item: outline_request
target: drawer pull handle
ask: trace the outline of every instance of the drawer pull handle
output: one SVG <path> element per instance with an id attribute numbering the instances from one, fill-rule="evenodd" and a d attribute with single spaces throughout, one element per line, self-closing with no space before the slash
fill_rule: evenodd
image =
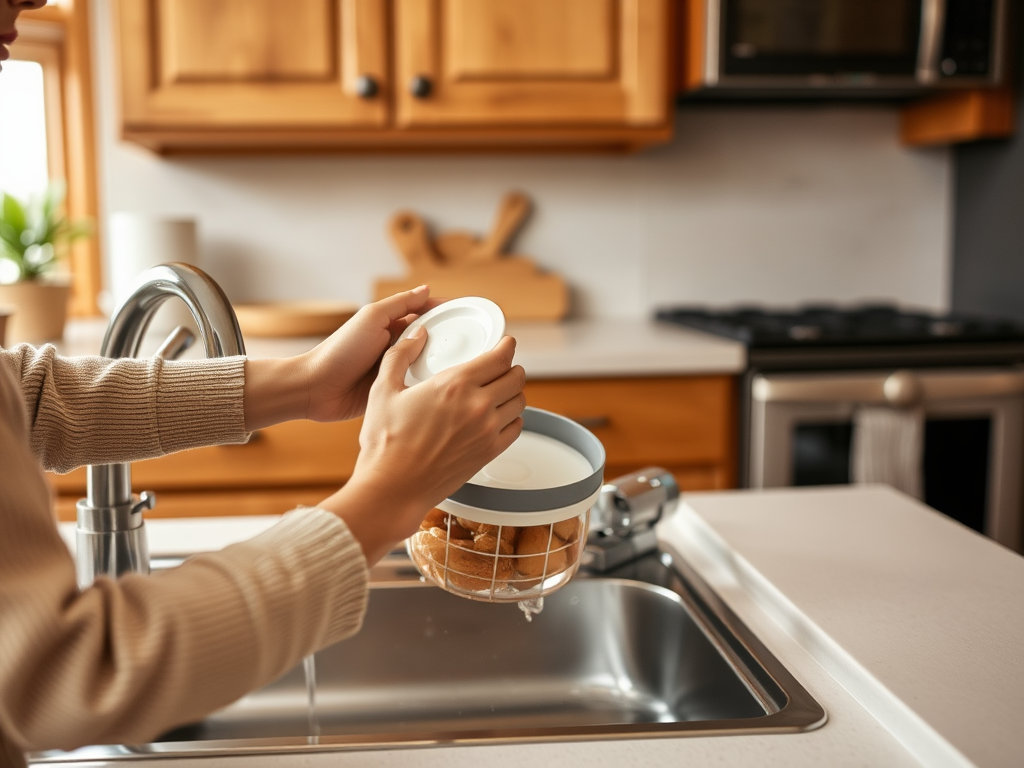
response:
<path id="1" fill-rule="evenodd" d="M 606 428 L 610 425 L 610 418 L 607 416 L 591 416 L 587 417 L 582 417 L 574 419 L 577 423 L 586 428 L 592 430 Z"/>

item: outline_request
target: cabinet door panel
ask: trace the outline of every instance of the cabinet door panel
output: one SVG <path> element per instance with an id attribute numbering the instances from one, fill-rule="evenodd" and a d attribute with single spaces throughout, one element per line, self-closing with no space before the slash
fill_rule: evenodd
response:
<path id="1" fill-rule="evenodd" d="M 616 75 L 616 28 L 612 0 L 488 0 L 450 0 L 444 19 L 444 39 L 448 45 L 449 69 L 453 80 L 516 78 L 549 78 L 566 79 L 593 78 L 608 79 Z"/>
<path id="2" fill-rule="evenodd" d="M 668 110 L 668 0 L 396 0 L 396 119 L 400 126 L 484 125 L 655 126 L 666 123 Z M 427 78 L 430 93 L 415 95 L 409 87 L 414 78 Z"/>
<path id="3" fill-rule="evenodd" d="M 389 115 L 386 99 L 388 83 L 385 0 L 118 0 L 124 121 L 126 130 L 148 128 L 288 128 L 367 127 L 387 125 Z M 379 91 L 373 98 L 360 98 L 355 89 L 360 76 L 373 76 Z"/>
<path id="4" fill-rule="evenodd" d="M 161 83 L 233 81 L 312 80 L 328 80 L 336 76 L 335 33 L 338 25 L 334 17 L 335 6 L 330 0 L 290 0 L 287 4 L 276 0 L 160 0 L 157 4 L 158 56 Z"/>

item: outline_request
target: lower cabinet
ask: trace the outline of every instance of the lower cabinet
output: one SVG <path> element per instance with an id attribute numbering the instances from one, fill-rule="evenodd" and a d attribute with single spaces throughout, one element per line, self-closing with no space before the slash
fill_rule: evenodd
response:
<path id="1" fill-rule="evenodd" d="M 674 377 L 531 380 L 526 386 L 527 404 L 570 417 L 590 428 L 607 450 L 606 479 L 655 464 L 674 473 L 683 491 L 733 488 L 736 481 L 736 399 L 734 378 L 727 376 Z M 202 448 L 133 464 L 133 488 L 157 491 L 157 504 L 148 517 L 180 517 L 279 514 L 298 505 L 315 505 L 349 479 L 355 464 L 361 420 L 334 424 L 291 422 L 256 432 L 248 444 Z M 51 475 L 60 520 L 74 520 L 76 501 L 85 494 L 85 470 L 81 469 L 63 476 Z"/>

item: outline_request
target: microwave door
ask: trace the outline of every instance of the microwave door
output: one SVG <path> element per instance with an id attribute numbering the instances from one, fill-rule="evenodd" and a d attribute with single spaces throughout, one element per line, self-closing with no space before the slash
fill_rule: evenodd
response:
<path id="1" fill-rule="evenodd" d="M 938 8 L 923 11 L 922 0 L 721 0 L 720 60 L 723 78 L 774 78 L 806 81 L 810 79 L 855 84 L 881 77 L 914 80 L 919 67 L 923 18 L 933 25 Z M 929 40 L 938 33 L 930 28 Z"/>

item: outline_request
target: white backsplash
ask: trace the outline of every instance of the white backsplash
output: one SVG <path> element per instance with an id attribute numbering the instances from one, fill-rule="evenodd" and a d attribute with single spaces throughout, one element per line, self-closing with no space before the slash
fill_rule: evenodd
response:
<path id="1" fill-rule="evenodd" d="M 487 230 L 502 193 L 516 187 L 532 196 L 536 210 L 517 241 L 515 250 L 562 274 L 574 288 L 576 315 L 606 317 L 642 317 L 658 305 L 685 302 L 713 304 L 881 300 L 939 309 L 948 307 L 952 166 L 949 150 L 909 150 L 898 145 L 898 111 L 888 106 L 703 106 L 680 109 L 673 144 L 626 157 L 492 156 L 337 156 L 160 158 L 118 139 L 109 0 L 94 3 L 100 131 L 101 194 L 105 213 L 129 211 L 199 219 L 200 260 L 233 300 L 328 298 L 368 301 L 376 277 L 401 274 L 403 266 L 384 232 L 390 215 L 401 207 L 413 208 L 439 229 Z"/>

